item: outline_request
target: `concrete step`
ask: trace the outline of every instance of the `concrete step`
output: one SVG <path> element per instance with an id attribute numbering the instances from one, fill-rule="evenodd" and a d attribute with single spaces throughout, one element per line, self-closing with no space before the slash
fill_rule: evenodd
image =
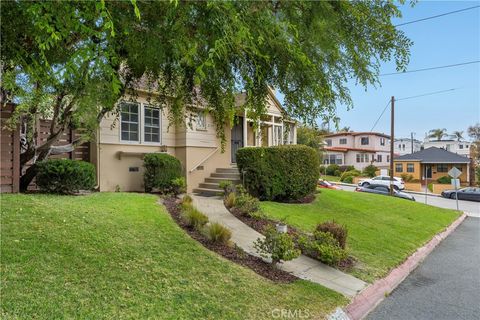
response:
<path id="1" fill-rule="evenodd" d="M 239 174 L 239 172 L 237 168 L 217 168 L 216 171 L 216 173 L 234 173 Z"/>
<path id="2" fill-rule="evenodd" d="M 240 180 L 240 174 L 238 173 L 213 173 L 212 172 L 211 177 L 216 178 L 222 178 L 225 180 Z"/>
<path id="3" fill-rule="evenodd" d="M 200 188 L 195 188 L 197 189 L 193 189 L 193 193 L 202 195 L 207 196 L 218 196 L 222 194 L 222 192 L 221 191 L 216 189 Z"/>
<path id="4" fill-rule="evenodd" d="M 216 190 L 222 191 L 222 190 L 219 185 L 219 183 L 211 183 L 205 182 L 207 183 L 201 183 L 199 184 L 199 188 L 202 188 Z"/>
<path id="5" fill-rule="evenodd" d="M 208 183 L 215 183 L 219 184 L 222 181 L 232 181 L 233 184 L 240 184 L 241 182 L 241 180 L 239 179 L 223 178 L 213 177 L 208 177 L 210 178 L 205 178 L 205 182 Z"/>

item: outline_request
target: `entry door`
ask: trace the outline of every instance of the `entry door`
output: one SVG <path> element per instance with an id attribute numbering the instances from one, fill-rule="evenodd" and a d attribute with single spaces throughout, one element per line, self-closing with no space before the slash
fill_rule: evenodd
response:
<path id="1" fill-rule="evenodd" d="M 430 165 L 426 165 L 425 168 L 425 175 L 427 179 L 431 179 L 432 177 L 432 166 Z"/>
<path id="2" fill-rule="evenodd" d="M 244 146 L 243 135 L 243 118 L 238 116 L 235 120 L 235 124 L 232 128 L 231 133 L 231 161 L 232 163 L 236 163 L 236 151 Z"/>

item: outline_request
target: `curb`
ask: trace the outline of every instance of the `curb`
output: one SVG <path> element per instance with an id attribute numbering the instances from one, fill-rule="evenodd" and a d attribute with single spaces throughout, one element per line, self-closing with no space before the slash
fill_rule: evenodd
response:
<path id="1" fill-rule="evenodd" d="M 349 319 L 354 320 L 358 320 L 362 319 L 372 311 L 379 303 L 385 299 L 386 295 L 393 291 L 433 250 L 437 245 L 454 231 L 463 221 L 468 216 L 464 213 L 458 218 L 443 231 L 434 236 L 427 244 L 419 248 L 400 265 L 394 269 L 385 277 L 376 281 L 372 284 L 360 292 L 344 310 Z"/>
<path id="2" fill-rule="evenodd" d="M 358 187 L 358 185 L 354 184 L 339 182 L 331 181 L 330 183 L 337 185 L 347 186 L 354 187 Z M 426 193 L 422 192 L 407 190 L 403 189 L 402 192 L 405 192 L 413 194 L 422 195 L 426 195 L 424 194 Z M 441 197 L 441 195 L 431 193 L 427 193 L 427 196 L 434 197 Z"/>

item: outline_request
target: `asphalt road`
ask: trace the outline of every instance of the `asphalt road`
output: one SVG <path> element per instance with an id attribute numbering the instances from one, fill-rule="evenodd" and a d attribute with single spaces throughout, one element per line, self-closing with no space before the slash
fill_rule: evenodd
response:
<path id="1" fill-rule="evenodd" d="M 430 195 L 431 196 L 427 196 L 427 204 L 430 205 L 450 209 L 456 209 L 456 200 L 439 197 Z M 480 202 L 467 201 L 463 200 L 459 200 L 459 210 L 466 212 L 469 216 L 480 217 Z M 421 194 L 413 193 L 409 193 L 414 196 L 417 202 L 425 203 L 425 195 Z M 356 187 L 341 185 L 342 189 L 348 191 L 354 191 Z"/>
<path id="2" fill-rule="evenodd" d="M 403 320 L 407 319 L 412 320 L 419 319 L 424 320 L 463 319 L 467 320 L 479 319 L 480 315 L 480 218 L 467 217 L 464 222 L 429 255 L 422 264 L 405 279 L 367 318 L 371 320 Z"/>

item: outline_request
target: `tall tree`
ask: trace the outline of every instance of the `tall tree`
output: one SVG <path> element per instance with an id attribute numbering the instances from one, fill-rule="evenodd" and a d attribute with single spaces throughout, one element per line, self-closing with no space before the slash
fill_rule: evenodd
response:
<path id="1" fill-rule="evenodd" d="M 430 138 L 434 138 L 437 140 L 442 140 L 446 135 L 447 137 L 447 131 L 444 127 L 443 129 L 433 129 L 429 131 L 429 133 L 428 137 Z"/>
<path id="2" fill-rule="evenodd" d="M 460 141 L 464 139 L 463 135 L 463 131 L 454 131 L 451 135 L 452 138 L 458 141 Z"/>
<path id="3" fill-rule="evenodd" d="M 475 141 L 480 141 L 480 123 L 475 123 L 477 124 L 468 127 L 467 132 L 470 137 Z"/>
<path id="4" fill-rule="evenodd" d="M 316 128 L 307 126 L 299 126 L 297 129 L 297 143 L 300 144 L 306 145 L 313 148 L 318 151 L 323 150 L 323 146 L 325 131 L 320 130 Z"/>
<path id="5" fill-rule="evenodd" d="M 46 159 L 52 151 L 52 146 L 67 128 L 84 128 L 85 137 L 91 137 L 106 112 L 118 113 L 114 103 L 126 92 L 132 92 L 140 81 L 159 95 L 152 95 L 152 103 L 168 110 L 172 123 L 183 124 L 186 105 L 203 103 L 214 116 L 218 136 L 225 142 L 224 123 L 233 120 L 235 107 L 234 98 L 236 92 L 243 89 L 247 96 L 246 108 L 250 118 L 258 119 L 265 111 L 268 86 L 276 87 L 285 95 L 284 106 L 291 116 L 311 125 L 320 117 L 334 117 L 336 102 L 352 105 L 346 82 L 353 77 L 360 85 L 377 84 L 380 61 L 394 59 L 398 70 L 404 70 L 409 60 L 410 40 L 392 25 L 391 19 L 402 15 L 396 5 L 389 1 L 229 1 L 149 1 L 145 0 L 117 1 L 37 1 L 1 1 L 2 38 L 1 59 L 3 76 L 2 83 L 2 102 L 12 101 L 18 104 L 16 120 L 24 117 L 29 125 L 28 149 L 22 156 L 22 166 L 29 161 Z M 35 145 L 35 123 L 41 116 L 53 119 L 48 139 L 43 145 Z M 22 178 L 22 187 L 27 186 L 35 174 L 35 166 L 31 166 Z"/>

